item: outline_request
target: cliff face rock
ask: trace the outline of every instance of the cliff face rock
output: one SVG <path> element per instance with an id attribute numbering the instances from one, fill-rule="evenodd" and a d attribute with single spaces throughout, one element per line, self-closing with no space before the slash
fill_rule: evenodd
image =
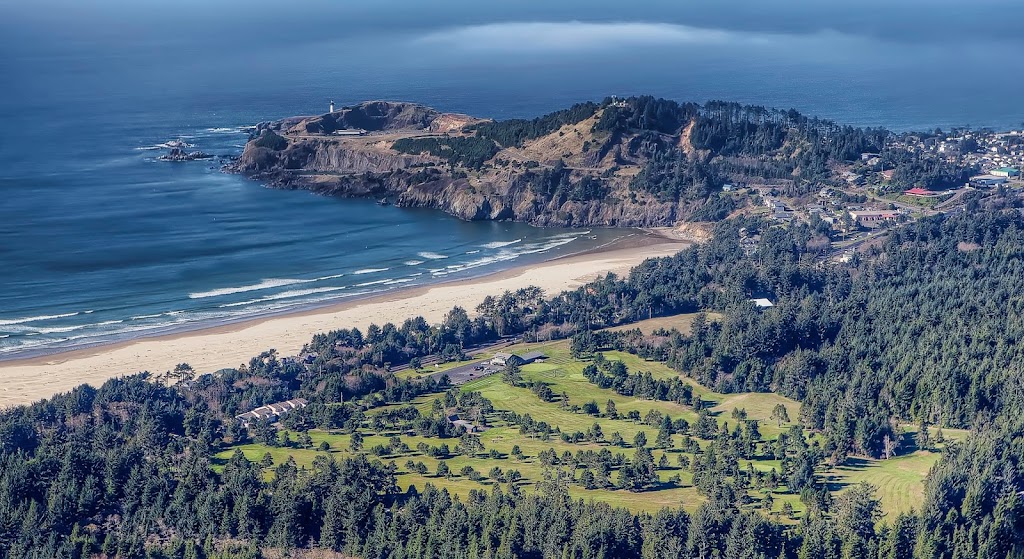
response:
<path id="1" fill-rule="evenodd" d="M 419 105 L 377 101 L 341 109 L 331 114 L 309 117 L 296 117 L 259 125 L 240 158 L 228 169 L 264 181 L 271 187 L 305 189 L 333 196 L 387 198 L 397 206 L 435 208 L 466 220 L 516 220 L 540 226 L 622 226 L 637 227 L 673 225 L 693 209 L 681 201 L 664 201 L 628 187 L 659 144 L 679 142 L 678 138 L 649 134 L 641 138 L 614 133 L 595 133 L 600 110 L 561 125 L 550 125 L 550 132 L 507 146 L 481 137 L 480 126 L 490 122 L 463 115 L 443 113 Z M 488 156 L 481 165 L 470 163 L 481 150 Z"/>

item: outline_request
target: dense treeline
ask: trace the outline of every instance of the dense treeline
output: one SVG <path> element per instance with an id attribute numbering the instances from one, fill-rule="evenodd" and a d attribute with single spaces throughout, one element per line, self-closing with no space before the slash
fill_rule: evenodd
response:
<path id="1" fill-rule="evenodd" d="M 585 175 L 573 182 L 571 170 L 567 169 L 563 160 L 559 159 L 552 167 L 528 172 L 526 176 L 532 191 L 543 199 L 556 201 L 560 204 L 568 200 L 578 201 L 599 200 L 608 195 L 608 188 L 603 184 L 601 179 Z"/>
<path id="2" fill-rule="evenodd" d="M 674 257 L 645 263 L 624 280 L 611 278 L 555 300 L 567 303 L 592 326 L 618 323 L 655 314 L 716 310 L 722 314 L 720 321 L 697 320 L 691 335 L 662 337 L 650 349 L 646 340 L 633 340 L 633 351 L 657 353 L 702 383 L 721 391 L 775 390 L 804 402 L 803 419 L 808 426 L 825 430 L 841 451 L 877 456 L 883 454 L 885 438 L 895 439 L 893 419 L 967 428 L 1023 404 L 1017 394 L 1003 390 L 1018 375 L 1024 359 L 1017 341 L 1024 332 L 1011 294 L 1022 290 L 1020 218 L 1015 212 L 945 219 L 928 219 L 893 232 L 884 244 L 854 269 L 820 266 L 809 249 L 812 232 L 803 227 L 764 230 L 758 252 L 748 258 L 739 248 L 736 227 L 722 227 L 714 241 Z M 765 311 L 756 309 L 746 298 L 767 295 L 777 306 Z"/>
<path id="3" fill-rule="evenodd" d="M 952 163 L 935 156 L 925 156 L 904 150 L 890 150 L 885 153 L 883 159 L 883 167 L 894 170 L 890 186 L 902 188 L 922 187 L 928 189 L 941 190 L 960 187 L 967 183 L 971 176 L 981 171 L 978 167 Z"/>
<path id="4" fill-rule="evenodd" d="M 365 334 L 358 329 L 342 329 L 315 335 L 310 343 L 305 346 L 303 353 L 312 358 L 313 368 L 323 371 L 337 371 L 345 373 L 361 369 L 365 366 L 384 367 L 409 363 L 411 359 L 437 355 L 446 361 L 461 360 L 464 356 L 463 349 L 479 343 L 495 339 L 502 333 L 483 317 L 470 319 L 464 308 L 454 307 L 439 325 L 431 325 L 420 317 L 405 320 L 401 326 L 388 323 L 382 326 L 370 325 Z"/>
<path id="5" fill-rule="evenodd" d="M 475 125 L 472 129 L 476 131 L 478 137 L 489 139 L 504 147 L 521 146 L 524 142 L 550 133 L 565 125 L 578 123 L 594 115 L 599 108 L 598 103 L 586 102 L 576 104 L 571 107 L 529 120 L 523 119 L 514 119 L 502 121 L 490 121 Z"/>
<path id="6" fill-rule="evenodd" d="M 834 180 L 833 165 L 859 160 L 861 153 L 884 153 L 884 168 L 895 170 L 894 184 L 941 189 L 961 185 L 974 170 L 966 166 L 933 158 L 923 158 L 899 149 L 885 150 L 887 145 L 898 140 L 908 140 L 910 135 L 899 136 L 883 128 L 857 128 L 803 115 L 795 110 L 781 110 L 714 100 L 703 105 L 640 96 L 623 99 L 607 98 L 600 105 L 586 104 L 530 121 L 514 121 L 487 123 L 488 128 L 518 130 L 523 122 L 547 122 L 553 126 L 532 126 L 533 134 L 511 134 L 512 140 L 502 140 L 500 135 L 488 135 L 502 145 L 519 145 L 522 141 L 556 130 L 558 125 L 581 121 L 600 109 L 604 109 L 593 130 L 615 140 L 626 134 L 637 135 L 630 144 L 646 144 L 648 161 L 642 174 L 633 181 L 632 188 L 652 193 L 662 200 L 703 200 L 732 176 L 793 181 L 788 195 L 804 195 L 820 187 L 820 182 Z M 681 136 L 693 148 L 684 153 L 678 142 L 664 141 L 673 136 Z"/>
<path id="7" fill-rule="evenodd" d="M 445 137 L 402 138 L 393 142 L 392 149 L 400 152 L 413 154 L 426 153 L 443 159 L 452 165 L 459 165 L 474 169 L 478 169 L 498 152 L 499 148 L 493 141 L 482 137 L 474 136 L 466 137 L 453 136 Z"/>
<path id="8" fill-rule="evenodd" d="M 291 549 L 313 546 L 363 557 L 466 557 L 476 555 L 503 557 L 644 557 L 672 552 L 740 557 L 752 550 L 771 558 L 798 547 L 797 540 L 757 513 L 741 512 L 727 500 L 712 502 L 691 516 L 681 511 L 665 511 L 652 516 L 567 498 L 562 470 L 552 470 L 536 494 L 523 495 L 514 483 L 470 494 L 465 503 L 427 485 L 422 493 L 397 491 L 394 466 L 360 457 L 340 460 L 318 457 L 308 471 L 288 460 L 277 466 L 269 480 L 238 451 L 215 473 L 207 456 L 221 425 L 181 388 L 164 388 L 141 375 L 109 382 L 99 389 L 82 388 L 44 403 L 6 413 L 3 418 L 3 467 L 0 477 L 0 549 L 9 557 L 215 557 L 258 557 L 260 547 Z M 644 464 L 642 454 L 625 465 L 621 484 L 644 483 L 635 470 Z"/>
<path id="9" fill-rule="evenodd" d="M 651 194 L 661 201 L 683 201 L 704 200 L 721 188 L 725 180 L 720 176 L 714 166 L 702 160 L 689 157 L 677 149 L 658 150 L 630 183 L 631 189 L 643 191 Z M 719 221 L 716 219 L 707 221 Z"/>

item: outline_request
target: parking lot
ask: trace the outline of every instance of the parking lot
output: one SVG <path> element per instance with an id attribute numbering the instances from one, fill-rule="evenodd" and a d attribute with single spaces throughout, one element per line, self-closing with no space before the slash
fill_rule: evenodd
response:
<path id="1" fill-rule="evenodd" d="M 501 367 L 490 365 L 488 360 L 474 360 L 443 372 L 434 373 L 429 376 L 437 381 L 443 375 L 447 374 L 452 384 L 456 385 L 460 385 L 475 379 L 501 371 Z"/>

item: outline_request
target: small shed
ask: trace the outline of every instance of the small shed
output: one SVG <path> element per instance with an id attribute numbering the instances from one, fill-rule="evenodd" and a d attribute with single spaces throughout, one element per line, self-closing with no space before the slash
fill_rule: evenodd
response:
<path id="1" fill-rule="evenodd" d="M 754 298 L 749 300 L 754 303 L 757 308 L 761 309 L 775 307 L 774 303 L 770 300 L 766 298 Z"/>

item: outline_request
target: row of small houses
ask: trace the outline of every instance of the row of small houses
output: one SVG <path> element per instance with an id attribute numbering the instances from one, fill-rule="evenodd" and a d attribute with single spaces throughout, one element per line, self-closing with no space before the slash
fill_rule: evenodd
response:
<path id="1" fill-rule="evenodd" d="M 235 416 L 243 425 L 247 427 L 253 423 L 263 420 L 275 420 L 284 415 L 294 410 L 303 408 L 308 405 L 308 401 L 303 398 L 297 398 L 290 400 L 269 404 Z"/>

